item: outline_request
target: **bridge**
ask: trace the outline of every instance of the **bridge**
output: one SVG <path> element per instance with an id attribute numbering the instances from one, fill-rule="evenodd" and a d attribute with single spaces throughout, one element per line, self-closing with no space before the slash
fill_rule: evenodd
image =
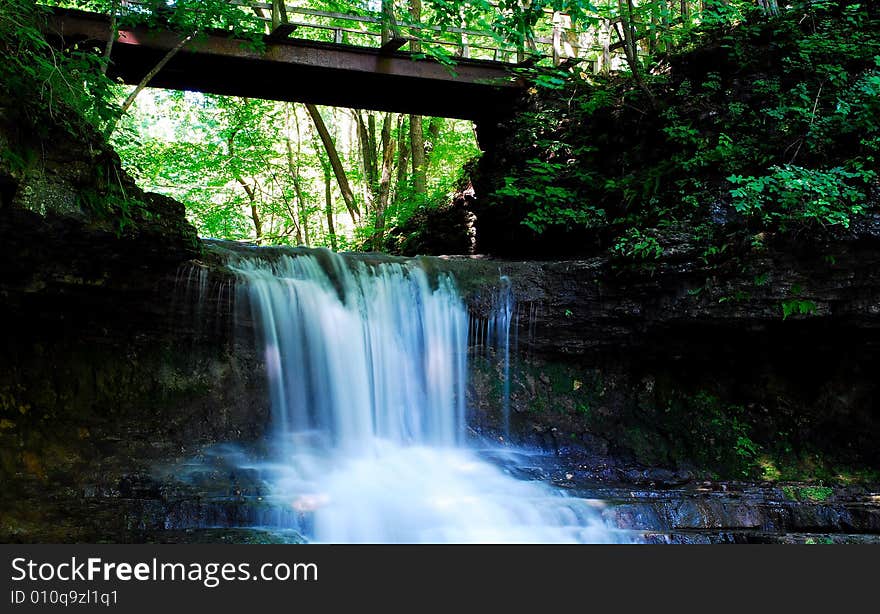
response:
<path id="1" fill-rule="evenodd" d="M 167 64 L 150 79 L 149 86 L 216 94 L 466 119 L 480 122 L 507 109 L 524 85 L 513 68 L 536 59 L 538 43 L 557 49 L 560 37 L 531 40 L 532 60 L 526 60 L 524 47 L 512 49 L 480 43 L 477 38 L 488 34 L 473 30 L 409 24 L 409 31 L 419 28 L 447 36 L 439 44 L 455 44 L 454 61 L 447 64 L 429 56 L 402 49 L 409 41 L 422 39 L 400 34 L 402 28 L 390 28 L 379 16 L 326 13 L 304 8 L 286 7 L 280 2 L 258 4 L 233 0 L 233 4 L 254 11 L 248 16 L 266 21 L 266 33 L 259 49 L 224 30 L 207 31 L 180 46 L 184 36 L 180 32 L 142 25 L 119 25 L 113 44 L 108 76 L 136 85 L 173 49 L 180 47 Z M 62 45 L 92 45 L 103 48 L 116 32 L 115 21 L 108 15 L 55 7 L 49 17 L 48 34 Z M 333 40 L 311 40 L 290 35 L 307 28 L 328 30 Z M 288 13 L 315 18 L 310 22 L 289 20 Z M 374 45 L 354 44 L 372 36 L 382 37 Z M 491 59 L 471 57 L 474 51 L 491 54 Z M 337 25 L 347 19 L 355 22 L 357 29 Z"/>

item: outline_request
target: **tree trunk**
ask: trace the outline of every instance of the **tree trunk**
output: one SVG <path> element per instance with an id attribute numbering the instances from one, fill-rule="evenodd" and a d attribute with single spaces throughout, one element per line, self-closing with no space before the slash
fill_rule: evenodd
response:
<path id="1" fill-rule="evenodd" d="M 413 114 L 410 118 L 410 150 L 412 163 L 413 185 L 413 189 L 416 194 L 420 196 L 425 196 L 427 192 L 427 185 L 426 162 L 422 120 L 422 116 Z"/>
<path id="2" fill-rule="evenodd" d="M 381 5 L 381 11 L 382 15 L 381 22 L 381 42 L 383 45 L 389 42 L 395 35 L 393 4 L 393 0 L 382 0 Z"/>
<path id="3" fill-rule="evenodd" d="M 357 127 L 357 135 L 360 146 L 364 177 L 366 186 L 365 195 L 367 199 L 367 210 L 372 209 L 374 199 L 373 197 L 376 191 L 378 182 L 378 164 L 375 139 L 375 122 L 370 115 L 370 121 L 372 129 L 369 129 L 360 111 L 354 111 L 354 115 Z"/>
<path id="4" fill-rule="evenodd" d="M 370 111 L 367 115 L 368 140 L 367 142 L 370 150 L 371 158 L 371 168 L 372 174 L 370 178 L 371 183 L 375 186 L 378 182 L 378 145 L 376 127 L 376 114 Z"/>
<path id="5" fill-rule="evenodd" d="M 304 199 L 300 180 L 297 168 L 294 178 L 294 187 L 298 205 L 298 210 L 300 222 L 300 226 L 302 230 L 302 239 L 305 246 L 310 247 L 311 245 L 311 240 L 309 226 L 309 216 Z"/>
<path id="6" fill-rule="evenodd" d="M 391 127 L 393 120 L 393 113 L 386 113 L 383 123 L 382 136 L 383 157 L 381 175 L 379 182 L 376 203 L 374 229 L 375 227 L 374 247 L 378 248 L 382 247 L 385 222 L 385 215 L 389 200 L 390 189 L 396 141 L 391 138 Z"/>
<path id="7" fill-rule="evenodd" d="M 252 220 L 255 228 L 255 236 L 258 242 L 262 236 L 262 225 L 257 206 L 255 189 L 249 186 L 242 177 L 236 177 L 236 179 L 243 188 L 249 199 Z"/>
<path id="8" fill-rule="evenodd" d="M 295 198 L 298 204 L 297 209 L 298 213 L 293 211 L 288 204 L 288 211 L 291 217 L 292 222 L 296 228 L 296 236 L 298 244 L 304 244 L 308 246 L 308 239 L 304 239 L 303 233 L 305 232 L 307 237 L 307 223 L 306 219 L 302 214 L 303 207 L 302 200 L 302 193 L 300 185 L 298 165 L 298 154 L 295 158 L 291 141 L 288 136 L 285 140 L 287 152 L 288 172 L 290 174 L 294 187 Z M 299 218 L 299 223 L 296 222 Z"/>
<path id="9" fill-rule="evenodd" d="M 242 187 L 248 197 L 251 211 L 251 216 L 255 230 L 255 236 L 258 241 L 262 236 L 262 225 L 257 207 L 256 198 L 256 193 L 255 189 L 248 185 L 244 178 L 236 174 L 235 179 Z M 235 128 L 233 132 L 227 137 L 227 152 L 230 159 L 234 158 L 234 143 L 235 137 L 240 128 Z"/>
<path id="10" fill-rule="evenodd" d="M 416 25 L 420 23 L 422 6 L 421 4 L 421 0 L 410 0 L 410 14 L 412 23 Z M 412 53 L 421 53 L 421 44 L 417 37 L 409 42 L 409 48 Z"/>
<path id="11" fill-rule="evenodd" d="M 301 157 L 301 153 L 302 139 L 299 122 L 295 107 L 293 107 L 293 116 L 296 129 L 297 141 L 296 159 L 290 170 L 292 176 L 296 198 L 297 199 L 300 224 L 299 224 L 302 229 L 304 243 L 308 248 L 311 243 L 309 228 L 309 217 L 305 201 L 303 194 L 299 169 Z M 287 139 L 289 166 L 293 154 L 291 140 Z"/>
<path id="12" fill-rule="evenodd" d="M 427 185 L 422 117 L 417 115 L 410 115 L 410 149 L 413 175 L 412 179 L 414 192 L 418 195 L 425 196 L 427 191 Z M 414 24 L 420 23 L 421 17 L 421 0 L 410 0 L 410 14 Z M 419 41 L 414 40 L 410 42 L 410 52 L 417 53 L 421 51 L 421 45 Z"/>
<path id="13" fill-rule="evenodd" d="M 443 118 L 434 117 L 429 120 L 428 132 L 432 143 L 434 145 L 439 142 L 440 134 L 442 128 L 443 122 Z"/>
<path id="14" fill-rule="evenodd" d="M 349 183 L 335 146 L 330 134 L 316 106 L 307 102 L 306 107 L 312 119 L 325 150 L 328 156 L 329 162 L 337 181 L 344 201 L 354 224 L 357 225 L 357 220 L 360 215 L 360 212 L 357 206 Z"/>
<path id="15" fill-rule="evenodd" d="M 325 167 L 324 172 L 325 194 L 325 211 L 328 228 L 328 234 L 332 250 L 337 252 L 337 240 L 335 230 L 333 217 L 332 198 L 331 176 L 330 169 Z"/>
<path id="16" fill-rule="evenodd" d="M 613 28 L 609 19 L 602 19 L 599 23 L 599 31 L 598 36 L 601 46 L 601 53 L 597 62 L 597 72 L 603 74 L 609 74 L 611 69 L 611 52 L 610 48 L 611 42 L 611 32 Z"/>
<path id="17" fill-rule="evenodd" d="M 398 119 L 398 148 L 399 154 L 398 158 L 397 183 L 402 186 L 406 179 L 409 161 L 409 132 L 408 119 L 406 115 L 400 115 Z"/>
<path id="18" fill-rule="evenodd" d="M 406 180 L 409 161 L 409 135 L 406 115 L 400 115 L 398 123 L 398 162 L 396 183 L 395 196 L 395 200 L 397 199 L 404 188 Z"/>
<path id="19" fill-rule="evenodd" d="M 634 21 L 634 8 L 632 0 L 617 0 L 620 13 L 620 22 L 616 24 L 615 30 L 623 47 L 624 53 L 634 79 L 640 88 L 646 95 L 652 106 L 656 108 L 656 100 L 644 80 L 642 72 L 642 66 L 638 56 L 638 44 Z"/>
<path id="20" fill-rule="evenodd" d="M 640 72 L 640 66 L 638 63 L 638 50 L 634 31 L 632 5 L 631 0 L 618 0 L 618 4 L 620 15 L 619 29 L 618 33 L 621 39 L 625 56 L 630 67 L 633 73 Z"/>
<path id="21" fill-rule="evenodd" d="M 103 56 L 103 62 L 101 68 L 101 74 L 106 75 L 109 66 L 113 45 L 118 35 L 117 26 L 117 13 L 120 7 L 120 0 L 114 0 L 111 8 L 110 23 L 109 27 L 110 33 L 105 48 Z"/>
<path id="22" fill-rule="evenodd" d="M 147 87 L 150 82 L 180 50 L 184 48 L 187 43 L 195 37 L 196 32 L 192 32 L 181 39 L 177 45 L 168 51 L 162 59 L 150 70 L 129 95 L 124 102 L 121 108 L 119 117 L 125 114 L 132 105 L 141 91 Z M 108 138 L 113 132 L 118 122 L 118 119 L 110 122 L 104 134 Z"/>

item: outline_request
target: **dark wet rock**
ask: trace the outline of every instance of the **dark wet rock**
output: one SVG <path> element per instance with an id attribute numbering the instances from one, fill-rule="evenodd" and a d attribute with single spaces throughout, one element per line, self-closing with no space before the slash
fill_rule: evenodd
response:
<path id="1" fill-rule="evenodd" d="M 608 441 L 607 454 L 637 464 L 692 471 L 705 469 L 720 446 L 712 432 L 683 435 L 690 425 L 698 430 L 712 427 L 688 419 L 689 414 L 701 412 L 699 399 L 712 399 L 721 418 L 737 413 L 738 422 L 747 424 L 751 439 L 766 450 L 776 445 L 826 458 L 829 465 L 860 467 L 873 471 L 880 467 L 880 415 L 875 411 L 880 383 L 875 376 L 880 365 L 880 241 L 875 215 L 846 230 L 802 242 L 770 236 L 762 250 L 747 248 L 707 263 L 697 240 L 685 232 L 666 230 L 658 234 L 665 251 L 658 261 L 636 265 L 602 257 L 574 261 L 518 262 L 476 257 L 442 259 L 434 266 L 454 273 L 477 324 L 491 317 L 505 275 L 510 281 L 515 300 L 510 393 L 512 441 L 558 451 L 579 446 L 587 453 L 605 455 L 600 440 Z M 474 352 L 470 403 L 473 422 L 486 433 L 500 428 L 498 381 L 501 373 L 489 350 Z M 726 478 L 743 472 L 730 444 L 727 457 L 710 469 Z M 792 300 L 804 301 L 810 312 L 783 317 L 783 305 Z"/>
<path id="2" fill-rule="evenodd" d="M 619 481 L 640 485 L 648 485 L 662 487 L 674 486 L 684 484 L 690 481 L 692 476 L 688 471 L 675 471 L 663 468 L 630 468 L 628 469 L 622 469 L 617 472 L 617 477 Z"/>
<path id="3" fill-rule="evenodd" d="M 304 539 L 294 532 L 290 532 L 282 534 L 258 529 L 248 529 L 210 528 L 204 529 L 169 530 L 154 531 L 143 534 L 142 539 L 137 541 L 144 543 L 171 544 L 210 544 L 219 543 L 242 544 L 291 544 L 304 543 Z"/>
<path id="4" fill-rule="evenodd" d="M 666 527 L 664 520 L 660 513 L 651 506 L 626 504 L 617 504 L 607 509 L 604 514 L 606 521 L 615 526 L 626 529 L 641 530 L 646 530 L 651 529 L 658 530 Z"/>
<path id="5" fill-rule="evenodd" d="M 794 533 L 786 534 L 755 532 L 729 532 L 707 533 L 693 532 L 689 533 L 679 532 L 660 533 L 654 532 L 647 532 L 643 536 L 645 542 L 651 544 L 799 544 L 803 545 L 836 544 L 880 544 L 880 536 L 874 535 L 849 534 L 807 533 Z"/>
<path id="6" fill-rule="evenodd" d="M 118 491 L 118 496 L 125 498 L 152 499 L 156 499 L 160 497 L 160 491 L 161 487 L 152 477 L 147 475 L 134 474 L 124 476 L 119 480 Z"/>
<path id="7" fill-rule="evenodd" d="M 644 539 L 647 544 L 699 545 L 733 543 L 737 542 L 736 537 L 728 533 L 709 534 L 693 533 L 656 533 L 650 532 L 644 534 Z"/>
<path id="8" fill-rule="evenodd" d="M 753 505 L 734 502 L 720 501 L 703 501 L 699 502 L 687 499 L 669 505 L 666 509 L 670 526 L 674 529 L 693 529 L 756 528 L 761 526 L 761 520 L 759 512 Z"/>
<path id="9" fill-rule="evenodd" d="M 405 256 L 430 255 L 436 256 L 451 254 L 461 255 L 475 253 L 476 243 L 475 217 L 471 209 L 474 199 L 473 187 L 468 186 L 456 194 L 449 204 L 436 207 L 425 207 L 414 213 L 403 225 L 390 229 L 386 238 L 383 251 L 393 254 Z"/>
<path id="10" fill-rule="evenodd" d="M 638 490 L 615 487 L 592 490 L 588 487 L 583 493 L 607 501 L 602 514 L 612 525 L 622 529 L 643 532 L 647 541 L 653 543 L 803 543 L 809 538 L 813 543 L 850 542 L 878 542 L 880 538 L 877 523 L 880 518 L 880 502 L 870 493 L 861 494 L 846 488 L 838 488 L 825 504 L 790 500 L 779 501 L 775 487 L 748 483 L 692 484 L 683 488 L 661 488 Z"/>
<path id="11" fill-rule="evenodd" d="M 582 433 L 580 439 L 588 453 L 599 456 L 607 456 L 609 449 L 609 442 L 603 438 L 590 433 Z"/>
<path id="12" fill-rule="evenodd" d="M 30 134 L 0 119 L 0 141 L 13 150 L 39 149 L 38 164 L 13 169 L 0 162 L 0 182 L 3 186 L 0 207 L 0 483 L 0 535 L 9 540 L 75 541 L 88 539 L 105 524 L 109 533 L 128 530 L 117 522 L 130 501 L 158 501 L 161 486 L 150 478 L 154 464 L 198 451 L 201 446 L 225 439 L 250 440 L 262 435 L 269 411 L 262 368 L 249 334 L 233 342 L 230 286 L 217 279 L 199 285 L 201 246 L 181 204 L 164 196 L 143 193 L 121 170 L 116 155 L 87 129 L 77 137 L 50 123 L 42 134 Z"/>

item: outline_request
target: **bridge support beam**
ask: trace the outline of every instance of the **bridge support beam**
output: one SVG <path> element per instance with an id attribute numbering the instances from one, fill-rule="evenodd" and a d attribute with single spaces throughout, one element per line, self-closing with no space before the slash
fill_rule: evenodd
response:
<path id="1" fill-rule="evenodd" d="M 380 47 L 380 52 L 387 54 L 392 53 L 400 49 L 407 43 L 407 39 L 402 37 L 394 37 L 396 38 L 391 38 Z"/>
<path id="2" fill-rule="evenodd" d="M 286 23 L 282 23 L 274 28 L 269 36 L 273 41 L 279 41 L 287 38 L 296 30 L 297 26 L 296 24 Z"/>
<path id="3" fill-rule="evenodd" d="M 288 18 L 285 3 L 284 5 L 284 0 L 272 0 L 271 4 L 272 8 L 271 19 L 273 35 L 280 26 L 288 23 Z"/>
<path id="4" fill-rule="evenodd" d="M 193 39 L 151 81 L 150 86 L 236 96 L 249 97 L 474 120 L 496 116 L 511 105 L 523 88 L 523 83 L 509 72 L 509 66 L 493 62 L 461 59 L 452 70 L 429 58 L 417 59 L 405 52 L 293 39 L 278 40 L 267 36 L 265 50 L 259 52 L 226 33 L 218 32 Z M 137 84 L 181 38 L 176 32 L 132 28 L 121 30 L 113 48 L 112 63 L 108 74 L 130 84 Z M 49 20 L 47 36 L 61 46 L 87 42 L 103 49 L 111 31 L 109 16 L 79 11 L 57 9 Z"/>

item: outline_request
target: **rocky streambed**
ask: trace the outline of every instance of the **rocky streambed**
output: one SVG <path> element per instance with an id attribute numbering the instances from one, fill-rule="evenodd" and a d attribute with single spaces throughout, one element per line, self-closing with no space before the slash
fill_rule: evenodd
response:
<path id="1" fill-rule="evenodd" d="M 625 543 L 705 544 L 738 543 L 880 543 L 880 490 L 864 486 L 820 487 L 797 483 L 772 484 L 737 481 L 707 481 L 661 469 L 631 469 L 628 481 L 605 482 L 596 479 L 601 470 L 566 459 L 537 452 L 525 453 L 493 448 L 482 454 L 519 479 L 544 482 L 568 496 L 586 499 L 596 508 L 618 541 Z M 59 541 L 177 543 L 303 543 L 311 528 L 313 508 L 298 501 L 280 501 L 270 496 L 270 486 L 260 478 L 259 472 L 241 469 L 242 456 L 258 455 L 260 451 L 227 445 L 209 447 L 203 454 L 172 465 L 154 466 L 152 472 L 126 475 L 116 484 L 96 483 L 63 492 L 32 494 L 25 506 L 41 521 L 36 525 L 3 526 L 4 542 Z"/>

